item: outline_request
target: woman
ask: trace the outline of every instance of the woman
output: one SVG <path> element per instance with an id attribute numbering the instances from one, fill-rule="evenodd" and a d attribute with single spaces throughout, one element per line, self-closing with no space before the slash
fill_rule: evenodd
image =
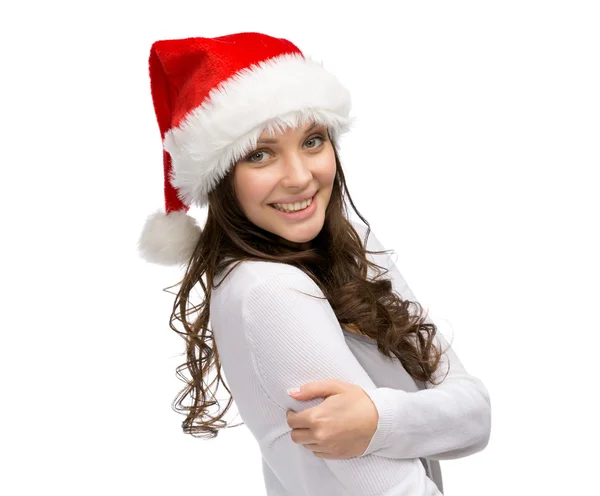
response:
<path id="1" fill-rule="evenodd" d="M 152 45 L 149 63 L 153 102 L 163 141 L 166 213 L 158 212 L 148 219 L 139 243 L 143 257 L 156 263 L 185 265 L 186 269 L 170 321 L 180 320 L 184 327 L 190 376 L 177 405 L 189 394 L 192 402 L 183 425 L 185 433 L 215 436 L 234 397 L 244 422 L 260 444 L 266 489 L 268 495 L 376 494 L 416 496 L 442 494 L 442 481 L 437 460 L 457 458 L 481 451 L 488 443 L 491 419 L 489 394 L 481 381 L 467 373 L 432 321 L 428 319 L 393 262 L 370 230 L 347 218 L 345 197 L 365 224 L 348 193 L 335 143 L 351 126 L 349 94 L 337 79 L 288 41 L 257 33 L 241 33 L 221 37 L 158 41 Z M 202 388 L 213 365 L 219 382 L 221 363 L 233 396 L 222 413 L 212 418 L 207 409 L 215 404 L 214 391 Z M 202 230 L 187 213 L 190 205 L 208 206 L 207 220 Z M 205 297 L 197 306 L 190 303 L 190 291 L 200 282 Z M 300 386 L 304 389 L 297 396 L 287 390 Z"/>

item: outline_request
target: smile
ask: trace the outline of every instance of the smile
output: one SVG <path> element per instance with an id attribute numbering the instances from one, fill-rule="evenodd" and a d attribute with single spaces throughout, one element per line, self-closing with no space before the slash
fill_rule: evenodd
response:
<path id="1" fill-rule="evenodd" d="M 317 203 L 315 194 L 310 200 L 311 203 L 303 209 L 294 211 L 285 211 L 279 208 L 272 204 L 269 204 L 277 213 L 285 218 L 292 220 L 298 220 L 306 218 L 312 215 L 316 210 Z"/>

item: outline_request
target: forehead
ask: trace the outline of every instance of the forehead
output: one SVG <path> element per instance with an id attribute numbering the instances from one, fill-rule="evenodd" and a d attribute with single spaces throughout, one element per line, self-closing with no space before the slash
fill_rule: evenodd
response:
<path id="1" fill-rule="evenodd" d="M 316 121 L 311 121 L 305 124 L 290 124 L 274 122 L 267 123 L 263 128 L 261 133 L 258 139 L 273 138 L 289 133 L 300 132 L 300 133 L 307 132 L 312 129 L 319 129 L 327 126 Z"/>

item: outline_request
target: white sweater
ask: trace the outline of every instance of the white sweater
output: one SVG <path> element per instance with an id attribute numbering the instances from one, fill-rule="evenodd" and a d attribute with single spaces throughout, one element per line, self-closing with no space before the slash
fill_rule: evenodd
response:
<path id="1" fill-rule="evenodd" d="M 452 348 L 446 352 L 436 375 L 442 377 L 450 366 L 448 377 L 438 386 L 413 380 L 396 357 L 389 358 L 378 351 L 375 340 L 341 328 L 329 303 L 303 294 L 324 295 L 317 285 L 299 269 L 286 264 L 246 260 L 233 270 L 218 289 L 213 291 L 210 306 L 211 325 L 226 380 L 243 421 L 257 440 L 262 456 L 263 473 L 267 496 L 404 496 L 439 495 L 443 492 L 438 460 L 460 458 L 480 451 L 487 445 L 491 426 L 491 409 L 488 391 L 480 380 L 467 373 Z M 286 415 L 287 410 L 300 411 L 320 404 L 324 399 L 294 400 L 286 389 L 314 381 L 334 378 L 361 386 L 374 402 L 379 414 L 378 428 L 363 455 L 343 460 L 320 459 L 302 445 L 292 441 Z M 403 299 L 417 301 L 388 254 L 368 255 L 369 259 L 391 270 L 385 277 L 391 278 L 394 289 Z M 372 250 L 384 249 L 371 231 L 366 248 Z M 354 227 L 365 242 L 366 227 L 353 220 Z M 439 332 L 435 335 L 444 348 L 449 344 Z"/>

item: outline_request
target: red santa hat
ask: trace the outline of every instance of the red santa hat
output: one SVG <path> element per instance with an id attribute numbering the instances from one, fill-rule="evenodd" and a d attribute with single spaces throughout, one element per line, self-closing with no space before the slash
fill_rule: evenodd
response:
<path id="1" fill-rule="evenodd" d="M 265 126 L 274 121 L 292 127 L 312 121 L 327 125 L 334 140 L 348 130 L 354 120 L 350 116 L 351 100 L 347 89 L 319 63 L 306 56 L 288 40 L 251 32 L 234 34 L 213 38 L 194 38 L 155 41 L 150 49 L 149 68 L 152 98 L 163 144 L 165 212 L 159 211 L 148 217 L 138 244 L 141 255 L 146 261 L 167 265 L 184 264 L 188 262 L 197 244 L 202 229 L 187 212 L 192 204 L 202 207 L 208 205 L 208 193 L 212 191 L 233 165 L 254 148 Z"/>

